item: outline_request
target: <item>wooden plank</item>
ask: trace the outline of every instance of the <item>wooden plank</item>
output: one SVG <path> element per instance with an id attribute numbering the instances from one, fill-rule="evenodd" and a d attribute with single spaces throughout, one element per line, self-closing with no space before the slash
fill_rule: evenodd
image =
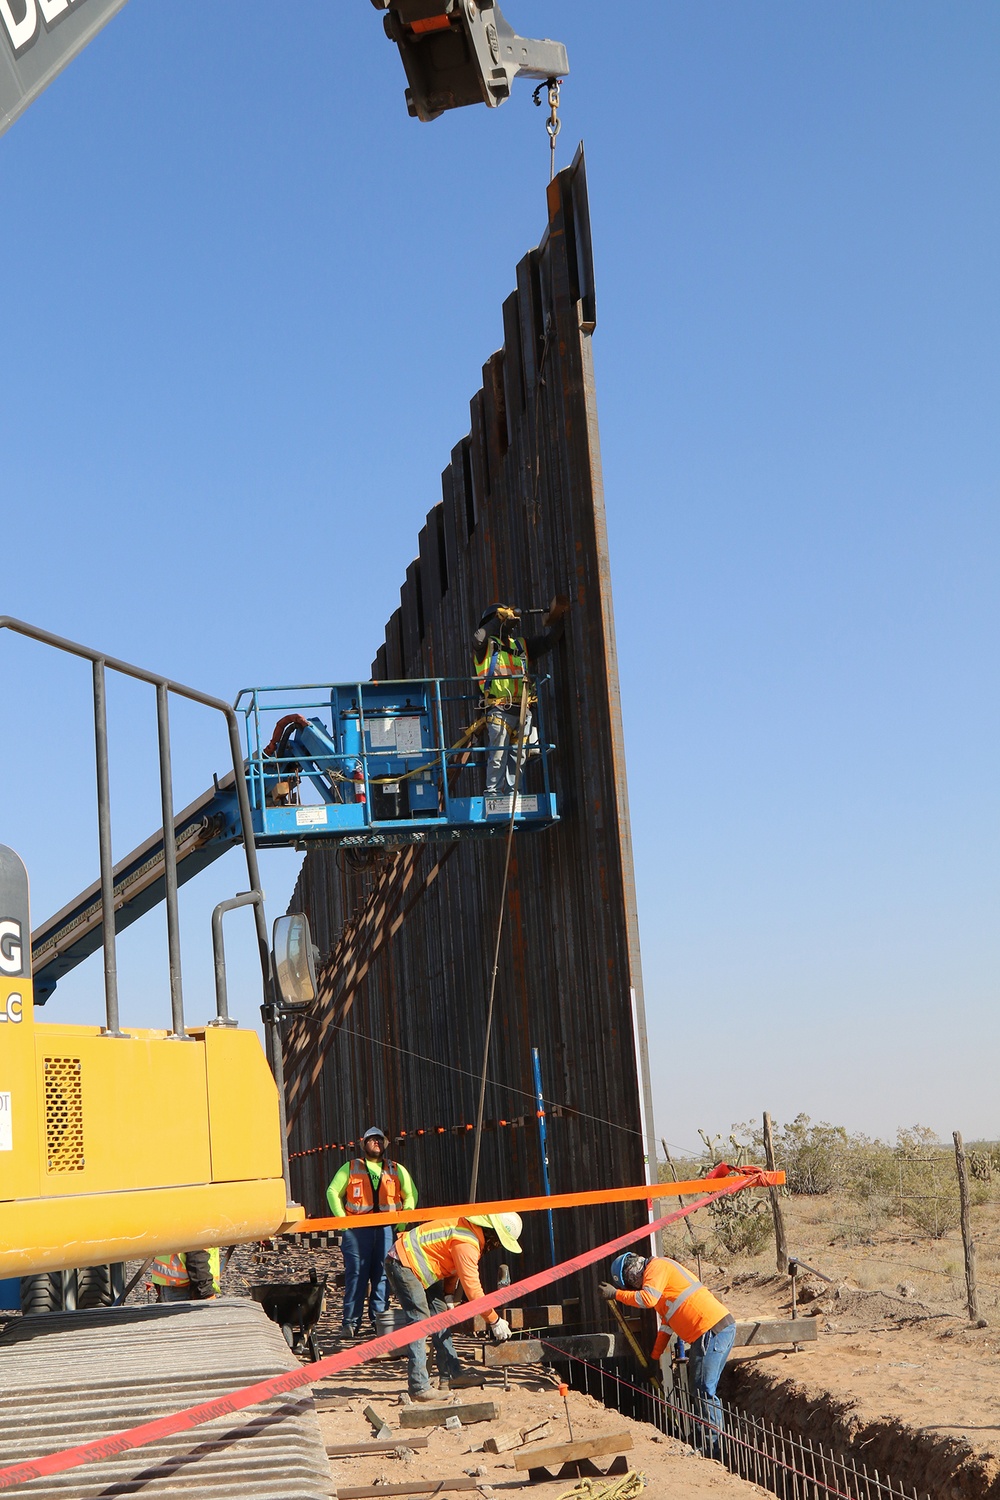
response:
<path id="1" fill-rule="evenodd" d="M 363 1441 L 325 1447 L 328 1457 L 339 1457 L 390 1454 L 396 1453 L 400 1448 L 421 1449 L 428 1447 L 429 1437 L 417 1434 L 400 1436 L 391 1441 Z"/>
<path id="2" fill-rule="evenodd" d="M 464 1425 L 498 1419 L 499 1409 L 494 1402 L 439 1405 L 415 1404 L 401 1408 L 399 1415 L 400 1428 L 417 1428 L 443 1425 L 449 1418 L 457 1416 Z"/>
<path id="3" fill-rule="evenodd" d="M 495 1455 L 501 1454 L 523 1446 L 523 1439 L 519 1431 L 518 1433 L 501 1434 L 486 1439 L 483 1444 L 483 1451 Z"/>
<path id="4" fill-rule="evenodd" d="M 805 1317 L 796 1319 L 747 1321 L 737 1321 L 735 1347 L 754 1347 L 766 1345 L 797 1343 L 816 1341 L 818 1336 L 818 1317 Z"/>
<path id="5" fill-rule="evenodd" d="M 551 1436 L 552 1432 L 552 1420 L 547 1418 L 545 1420 L 532 1426 L 523 1428 L 518 1432 L 499 1435 L 485 1439 L 482 1451 L 497 1455 L 530 1444 L 539 1442 Z"/>
<path id="6" fill-rule="evenodd" d="M 434 1481 L 412 1481 L 398 1485 L 382 1485 L 355 1487 L 338 1487 L 336 1491 L 337 1500 L 380 1500 L 384 1497 L 398 1497 L 445 1496 L 452 1492 L 471 1492 L 477 1489 L 479 1481 L 474 1477 L 464 1476 Z"/>
<path id="7" fill-rule="evenodd" d="M 565 1462 L 571 1462 L 603 1455 L 625 1453 L 633 1448 L 633 1440 L 630 1432 L 620 1432 L 539 1449 L 534 1447 L 530 1452 L 515 1454 L 514 1461 L 515 1470 L 523 1472 L 536 1467 L 552 1468 Z"/>
<path id="8" fill-rule="evenodd" d="M 539 1339 L 512 1340 L 500 1345 L 485 1345 L 485 1365 L 490 1368 L 538 1363 L 543 1360 L 557 1362 L 573 1357 L 588 1359 L 612 1359 L 619 1353 L 615 1335 L 610 1333 L 565 1335 L 545 1339 L 544 1345 Z"/>
<path id="9" fill-rule="evenodd" d="M 486 1368 L 498 1368 L 539 1363 L 543 1357 L 543 1349 L 540 1340 L 513 1340 L 497 1345 L 486 1345 L 484 1351 Z"/>

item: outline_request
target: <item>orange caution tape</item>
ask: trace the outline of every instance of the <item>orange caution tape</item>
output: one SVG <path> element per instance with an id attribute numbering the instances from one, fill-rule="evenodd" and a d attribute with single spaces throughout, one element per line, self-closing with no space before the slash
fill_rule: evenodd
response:
<path id="1" fill-rule="evenodd" d="M 353 1366 L 390 1353 L 416 1340 L 459 1324 L 591 1266 L 719 1198 L 746 1187 L 767 1183 L 776 1175 L 757 1172 L 719 1180 L 713 1192 L 665 1216 L 558 1265 L 459 1306 L 337 1354 L 170 1415 L 88 1443 L 0 1468 L 0 1490 L 8 1490 L 33 1480 L 133 1450 L 305 1386 Z"/>
<path id="2" fill-rule="evenodd" d="M 382 1227 L 403 1223 L 408 1224 L 430 1220 L 507 1212 L 520 1213 L 633 1201 L 649 1201 L 702 1192 L 706 1186 L 705 1178 L 690 1181 L 663 1183 L 640 1186 L 545 1196 L 378 1213 L 377 1222 Z M 306 1233 L 314 1231 L 371 1227 L 368 1214 L 302 1220 L 289 1227 L 286 1233 Z M 754 1185 L 780 1186 L 785 1184 L 785 1173 L 752 1169 L 714 1180 L 728 1189 L 739 1183 L 746 1186 L 748 1176 L 752 1176 Z"/>

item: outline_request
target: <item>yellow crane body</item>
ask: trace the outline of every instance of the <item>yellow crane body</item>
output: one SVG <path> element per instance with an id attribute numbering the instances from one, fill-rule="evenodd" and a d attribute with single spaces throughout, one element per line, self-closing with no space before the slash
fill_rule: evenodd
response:
<path id="1" fill-rule="evenodd" d="M 257 1034 L 231 1026 L 211 1025 L 178 1039 L 163 1030 L 136 1030 L 127 1036 L 110 1036 L 97 1027 L 35 1022 L 31 978 L 26 875 L 22 900 L 0 914 L 0 1278 L 133 1259 L 168 1251 L 204 1248 L 271 1236 L 302 1212 L 288 1205 L 282 1168 L 277 1090 Z"/>

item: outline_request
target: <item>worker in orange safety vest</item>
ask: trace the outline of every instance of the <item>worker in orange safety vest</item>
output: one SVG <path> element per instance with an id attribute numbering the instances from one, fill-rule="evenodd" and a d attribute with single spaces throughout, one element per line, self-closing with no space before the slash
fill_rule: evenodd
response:
<path id="1" fill-rule="evenodd" d="M 363 1156 L 344 1162 L 327 1189 L 327 1200 L 334 1217 L 357 1217 L 358 1229 L 343 1230 L 341 1240 L 345 1277 L 341 1339 L 358 1336 L 364 1318 L 366 1297 L 372 1334 L 376 1331 L 376 1317 L 386 1310 L 388 1297 L 384 1262 L 396 1232 L 392 1226 L 378 1227 L 377 1214 L 417 1207 L 417 1190 L 406 1167 L 386 1156 L 387 1136 L 378 1126 L 371 1126 L 362 1139 Z"/>
<path id="2" fill-rule="evenodd" d="M 688 1378 L 695 1414 L 706 1419 L 700 1447 L 716 1453 L 723 1424 L 722 1406 L 716 1393 L 719 1379 L 736 1337 L 735 1319 L 713 1293 L 679 1262 L 665 1257 L 648 1258 L 628 1252 L 617 1256 L 611 1267 L 611 1282 L 600 1283 L 600 1293 L 607 1301 L 658 1313 L 659 1329 L 652 1356 L 657 1361 L 666 1349 L 671 1332 L 688 1346 Z"/>
<path id="3" fill-rule="evenodd" d="M 152 1262 L 150 1273 L 151 1281 L 156 1288 L 158 1301 L 210 1300 L 219 1294 L 221 1281 L 221 1257 L 219 1248 L 159 1255 Z"/>
<path id="4" fill-rule="evenodd" d="M 521 1219 L 517 1213 L 499 1213 L 429 1221 L 398 1237 L 385 1262 L 390 1284 L 410 1322 L 417 1322 L 445 1310 L 459 1288 L 470 1302 L 484 1295 L 479 1269 L 481 1255 L 501 1245 L 512 1254 L 520 1254 Z M 481 1381 L 481 1375 L 464 1369 L 455 1351 L 449 1329 L 431 1335 L 441 1384 L 456 1388 Z M 417 1401 L 435 1400 L 428 1377 L 425 1339 L 409 1344 L 408 1383 L 411 1398 Z M 509 1324 L 492 1309 L 485 1314 L 488 1332 L 495 1342 L 504 1342 L 512 1337 Z"/>

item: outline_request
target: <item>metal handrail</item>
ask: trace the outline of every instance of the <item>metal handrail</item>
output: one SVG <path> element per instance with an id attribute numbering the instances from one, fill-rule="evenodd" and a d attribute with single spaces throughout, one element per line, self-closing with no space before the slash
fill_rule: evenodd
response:
<path id="1" fill-rule="evenodd" d="M 247 786 L 244 778 L 238 716 L 232 704 L 159 674 L 8 616 L 0 616 L 0 627 L 92 663 L 93 671 L 99 845 L 101 877 L 106 1019 L 105 1036 L 122 1038 L 118 997 L 105 673 L 108 669 L 156 688 L 160 784 L 163 827 L 172 1024 L 172 1036 L 185 1038 L 177 892 L 177 874 L 168 709 L 170 693 L 215 710 L 226 718 L 251 894 L 257 896 L 255 915 L 265 1006 L 273 1002 L 271 960 Z M 271 1037 L 272 1052 L 277 1038 Z"/>

